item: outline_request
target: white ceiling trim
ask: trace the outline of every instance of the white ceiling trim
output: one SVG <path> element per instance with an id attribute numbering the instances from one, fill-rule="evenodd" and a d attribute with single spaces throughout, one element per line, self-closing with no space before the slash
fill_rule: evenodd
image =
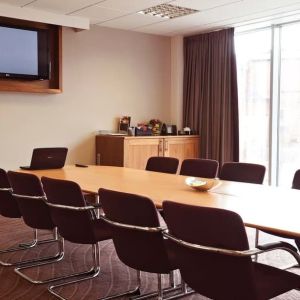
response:
<path id="1" fill-rule="evenodd" d="M 27 7 L 18 7 L 10 5 L 0 4 L 0 16 L 12 18 L 25 20 L 45 23 L 50 24 L 59 25 L 78 29 L 83 30 L 89 29 L 90 27 L 89 19 L 81 17 L 75 16 L 68 16 L 40 10 L 34 9 Z"/>

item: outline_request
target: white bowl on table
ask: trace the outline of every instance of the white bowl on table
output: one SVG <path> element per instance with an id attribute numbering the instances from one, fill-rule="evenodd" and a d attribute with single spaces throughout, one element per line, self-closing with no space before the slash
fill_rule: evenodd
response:
<path id="1" fill-rule="evenodd" d="M 185 179 L 186 186 L 187 185 L 196 190 L 201 191 L 207 191 L 211 189 L 218 184 L 218 181 L 215 179 L 200 179 L 193 177 L 189 177 Z"/>

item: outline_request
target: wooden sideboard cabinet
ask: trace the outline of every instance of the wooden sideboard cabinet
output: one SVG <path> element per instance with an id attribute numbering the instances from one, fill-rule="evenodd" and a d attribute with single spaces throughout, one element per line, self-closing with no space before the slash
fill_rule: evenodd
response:
<path id="1" fill-rule="evenodd" d="M 138 136 L 140 137 L 130 136 L 102 135 L 96 135 L 96 162 L 98 165 L 117 166 L 121 166 L 139 169 L 145 169 L 148 158 L 152 156 L 163 156 L 176 157 L 181 161 L 187 158 L 199 158 L 199 150 L 200 140 L 199 136 L 194 135 L 188 136 Z"/>

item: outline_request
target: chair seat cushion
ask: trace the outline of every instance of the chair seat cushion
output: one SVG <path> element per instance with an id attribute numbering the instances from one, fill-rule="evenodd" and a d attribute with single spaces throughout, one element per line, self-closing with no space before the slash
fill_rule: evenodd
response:
<path id="1" fill-rule="evenodd" d="M 259 300 L 269 299 L 286 292 L 286 291 L 300 287 L 300 277 L 293 273 L 275 268 L 274 267 L 258 263 L 254 263 L 254 270 Z"/>

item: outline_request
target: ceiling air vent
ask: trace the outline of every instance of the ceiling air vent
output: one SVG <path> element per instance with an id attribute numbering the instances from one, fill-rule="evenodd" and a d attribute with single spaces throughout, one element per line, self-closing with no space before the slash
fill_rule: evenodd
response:
<path id="1" fill-rule="evenodd" d="M 188 15 L 198 12 L 200 12 L 197 10 L 183 7 L 167 4 L 162 4 L 160 5 L 154 6 L 143 10 L 138 12 L 138 13 L 142 14 L 155 16 L 168 19 L 171 19 Z"/>

